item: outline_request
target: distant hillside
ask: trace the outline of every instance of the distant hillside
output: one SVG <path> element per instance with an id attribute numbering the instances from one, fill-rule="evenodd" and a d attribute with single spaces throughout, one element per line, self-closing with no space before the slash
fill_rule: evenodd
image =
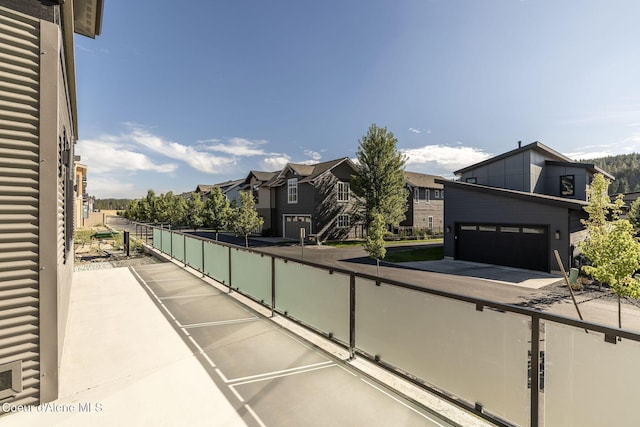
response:
<path id="1" fill-rule="evenodd" d="M 609 194 L 615 194 L 636 191 L 640 191 L 640 153 L 626 154 L 586 160 L 585 162 L 593 163 L 602 169 L 615 177 L 609 189 Z"/>

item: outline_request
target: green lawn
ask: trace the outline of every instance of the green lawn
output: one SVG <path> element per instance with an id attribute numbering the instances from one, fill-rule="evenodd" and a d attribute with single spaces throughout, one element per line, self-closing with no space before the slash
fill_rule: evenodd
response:
<path id="1" fill-rule="evenodd" d="M 401 262 L 422 261 L 440 260 L 443 259 L 443 247 L 441 246 L 434 247 L 420 248 L 419 249 L 402 251 L 387 253 L 387 255 L 384 259 L 384 261 L 395 263 Z"/>

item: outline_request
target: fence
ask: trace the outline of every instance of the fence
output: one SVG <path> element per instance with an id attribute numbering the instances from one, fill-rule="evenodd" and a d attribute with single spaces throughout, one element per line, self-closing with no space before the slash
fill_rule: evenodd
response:
<path id="1" fill-rule="evenodd" d="M 495 423 L 502 425 L 544 426 L 637 425 L 637 416 L 633 409 L 637 399 L 640 381 L 640 334 L 579 321 L 533 310 L 419 287 L 373 276 L 262 253 L 159 228 L 139 224 L 135 230 L 157 249 L 235 290 L 346 347 L 352 356 L 360 355 Z"/>

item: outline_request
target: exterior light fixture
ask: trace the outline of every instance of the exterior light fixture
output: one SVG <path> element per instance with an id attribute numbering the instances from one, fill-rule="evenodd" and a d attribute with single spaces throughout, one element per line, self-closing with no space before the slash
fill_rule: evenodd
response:
<path id="1" fill-rule="evenodd" d="M 452 227 L 448 226 L 446 228 L 446 233 L 449 233 L 447 234 L 451 233 L 451 228 Z"/>
<path id="2" fill-rule="evenodd" d="M 555 239 L 556 240 L 560 240 L 560 237 L 561 235 L 559 230 L 556 230 L 554 235 Z"/>

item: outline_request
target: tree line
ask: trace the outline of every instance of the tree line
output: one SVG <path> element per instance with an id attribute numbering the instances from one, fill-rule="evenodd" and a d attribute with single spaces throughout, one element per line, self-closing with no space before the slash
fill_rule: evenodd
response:
<path id="1" fill-rule="evenodd" d="M 592 159 L 586 161 L 594 164 L 615 177 L 615 180 L 610 183 L 609 190 L 609 194 L 613 195 L 623 193 L 640 191 L 640 153 L 633 153 L 629 154 L 618 155 Z"/>
<path id="2" fill-rule="evenodd" d="M 201 228 L 211 229 L 215 232 L 217 241 L 219 231 L 232 231 L 245 238 L 245 245 L 248 246 L 248 236 L 263 224 L 263 219 L 259 217 L 255 207 L 255 202 L 251 193 L 247 191 L 241 193 L 240 204 L 236 206 L 228 201 L 219 187 L 214 187 L 208 197 L 203 201 L 200 195 L 193 192 L 187 197 L 175 195 L 171 191 L 157 196 L 151 188 L 143 199 L 130 201 L 125 210 L 123 216 L 128 219 L 139 222 L 168 224 L 174 227 L 187 227 L 196 231 Z"/>

